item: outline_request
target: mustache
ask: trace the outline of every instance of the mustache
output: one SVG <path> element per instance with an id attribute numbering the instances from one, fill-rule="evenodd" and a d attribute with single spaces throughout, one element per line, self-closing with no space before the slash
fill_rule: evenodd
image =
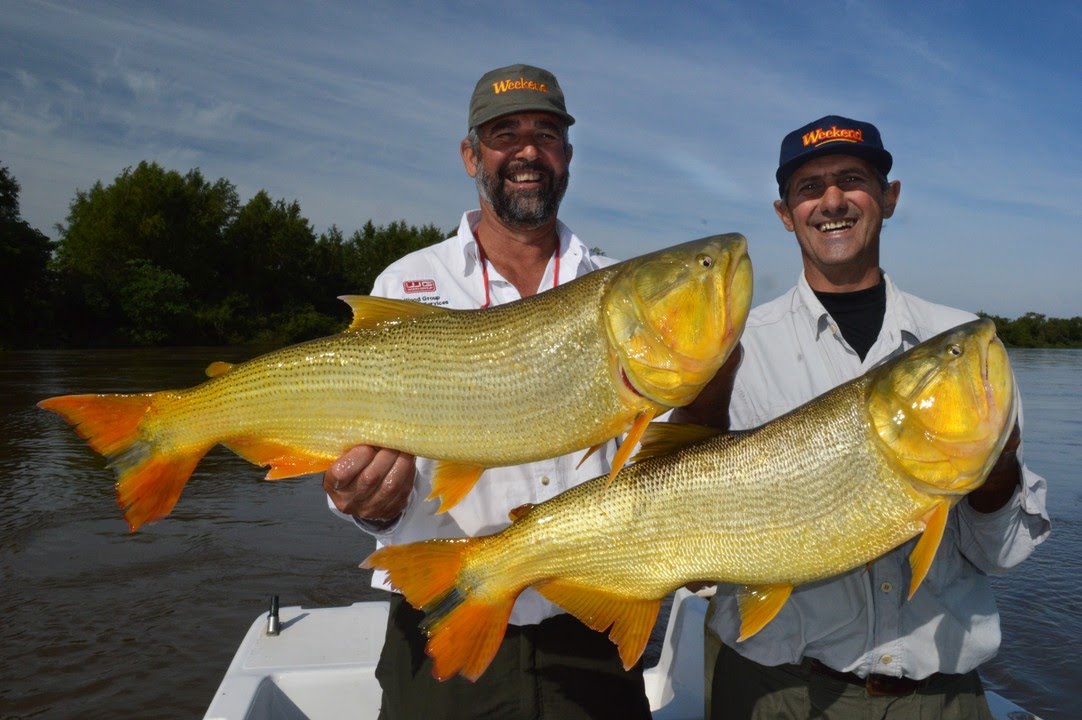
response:
<path id="1" fill-rule="evenodd" d="M 526 161 L 520 160 L 514 160 L 501 168 L 499 172 L 501 179 L 506 179 L 509 175 L 525 171 L 541 173 L 551 178 L 554 174 L 551 168 L 546 164 L 539 160 Z"/>

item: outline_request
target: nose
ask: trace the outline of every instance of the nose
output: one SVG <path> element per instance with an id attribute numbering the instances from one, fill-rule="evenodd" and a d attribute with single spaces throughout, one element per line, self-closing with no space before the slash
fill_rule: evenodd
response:
<path id="1" fill-rule="evenodd" d="M 533 136 L 529 136 L 522 142 L 515 154 L 515 158 L 527 161 L 532 161 L 538 157 L 539 152 Z"/>
<path id="2" fill-rule="evenodd" d="M 820 200 L 821 209 L 825 213 L 829 213 L 845 212 L 847 204 L 844 192 L 835 184 L 830 184 L 826 188 Z"/>

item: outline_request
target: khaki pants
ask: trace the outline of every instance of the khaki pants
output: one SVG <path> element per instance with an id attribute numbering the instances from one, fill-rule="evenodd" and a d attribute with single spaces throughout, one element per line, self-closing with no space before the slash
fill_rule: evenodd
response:
<path id="1" fill-rule="evenodd" d="M 612 718 L 650 720 L 649 703 L 645 694 L 641 662 L 630 671 L 624 671 L 615 646 L 604 634 L 593 631 L 569 615 L 562 615 L 531 626 L 510 626 L 493 662 L 474 684 L 458 676 L 441 683 L 431 676 L 431 661 L 424 651 L 426 639 L 417 627 L 423 616 L 396 594 L 392 598 L 385 642 L 376 673 L 383 690 L 380 720 L 448 720 L 462 718 L 585 720 Z"/>
<path id="2" fill-rule="evenodd" d="M 899 696 L 870 696 L 863 687 L 815 672 L 803 666 L 789 665 L 766 667 L 749 660 L 721 643 L 708 686 L 710 690 L 708 716 L 713 720 L 956 720 L 992 720 L 978 673 L 939 676 L 911 694 Z"/>

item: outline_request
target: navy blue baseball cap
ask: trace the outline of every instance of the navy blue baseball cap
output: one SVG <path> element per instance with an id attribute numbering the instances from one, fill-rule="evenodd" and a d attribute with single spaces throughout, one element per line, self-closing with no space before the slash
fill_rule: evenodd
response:
<path id="1" fill-rule="evenodd" d="M 789 133 L 782 141 L 776 178 L 780 195 L 784 198 L 790 177 L 797 168 L 812 159 L 831 154 L 853 155 L 868 161 L 885 177 L 892 167 L 893 157 L 885 149 L 878 129 L 870 123 L 834 115 L 828 115 Z"/>

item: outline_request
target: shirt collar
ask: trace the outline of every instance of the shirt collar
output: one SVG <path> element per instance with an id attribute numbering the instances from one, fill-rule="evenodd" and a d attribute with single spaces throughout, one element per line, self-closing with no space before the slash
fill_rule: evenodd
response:
<path id="1" fill-rule="evenodd" d="M 559 284 L 566 283 L 582 274 L 579 269 L 580 265 L 585 265 L 583 272 L 596 269 L 589 248 L 561 221 L 557 219 L 557 229 L 559 237 L 561 262 Z M 480 223 L 481 217 L 480 208 L 463 213 L 456 236 L 460 253 L 455 254 L 461 261 L 460 272 L 466 277 L 481 273 L 480 260 L 473 232 L 474 228 Z"/>
<path id="2" fill-rule="evenodd" d="M 910 345 L 918 343 L 919 333 L 914 319 L 902 294 L 885 271 L 880 270 L 886 287 L 886 308 L 882 328 L 876 344 L 886 342 L 889 347 L 901 347 L 904 341 Z M 831 318 L 811 287 L 802 271 L 798 277 L 796 298 L 798 305 L 798 309 L 815 329 L 816 340 L 831 327 Z"/>

